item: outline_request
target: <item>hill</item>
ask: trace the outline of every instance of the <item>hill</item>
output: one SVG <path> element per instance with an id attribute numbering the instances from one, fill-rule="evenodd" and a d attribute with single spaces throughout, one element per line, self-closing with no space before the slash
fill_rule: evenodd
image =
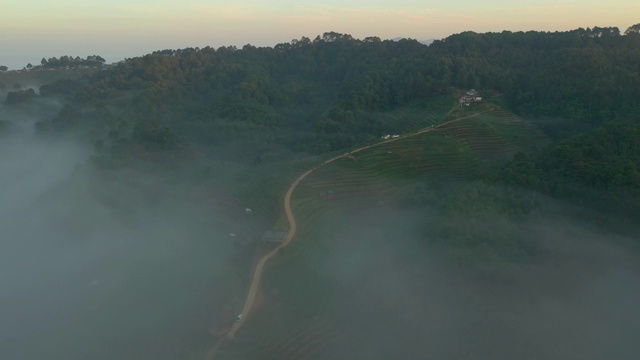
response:
<path id="1" fill-rule="evenodd" d="M 258 300 L 261 307 L 222 358 L 467 358 L 526 358 L 530 349 L 544 358 L 560 358 L 580 348 L 587 353 L 638 346 L 630 341 L 606 342 L 612 329 L 634 330 L 619 313 L 609 314 L 598 300 L 612 296 L 626 309 L 625 289 L 637 289 L 625 274 L 636 274 L 637 211 L 638 179 L 639 39 L 635 31 L 622 34 L 615 28 L 594 28 L 560 32 L 460 33 L 426 46 L 414 40 L 383 41 L 375 36 L 360 40 L 334 31 L 261 49 L 255 46 L 161 50 L 82 78 L 59 80 L 23 94 L 29 101 L 5 105 L 10 111 L 49 101 L 62 108 L 35 124 L 38 138 L 72 140 L 92 148 L 92 157 L 73 175 L 95 177 L 86 190 L 119 223 L 129 224 L 158 206 L 180 198 L 176 219 L 197 207 L 195 220 L 204 228 L 213 222 L 225 262 L 217 271 L 222 291 L 211 294 L 220 324 L 232 320 L 256 259 L 270 249 L 258 237 L 266 229 L 286 230 L 281 199 L 291 180 L 309 169 L 316 169 L 293 193 L 292 206 L 300 224 L 295 242 L 275 257 Z M 580 322 L 589 334 L 554 347 L 546 346 Z M 376 145 L 322 166 L 326 159 L 368 145 Z M 92 213 L 67 209 L 69 223 Z M 199 355 L 211 340 L 202 336 L 192 353 Z M 567 310 L 584 296 L 595 301 L 577 303 L 575 314 Z M 464 93 L 476 88 L 474 100 L 466 103 Z M 583 314 L 596 314 L 597 321 L 584 323 Z"/>
<path id="2" fill-rule="evenodd" d="M 406 114 L 427 108 L 434 98 L 450 97 L 453 103 L 459 89 L 475 88 L 486 96 L 501 94 L 503 104 L 517 113 L 532 118 L 557 118 L 544 129 L 550 136 L 558 133 L 567 119 L 581 125 L 572 128 L 589 128 L 608 120 L 617 120 L 637 112 L 640 80 L 637 74 L 638 38 L 633 34 L 623 35 L 615 28 L 595 28 L 551 33 L 538 32 L 516 33 L 509 32 L 480 34 L 468 32 L 451 36 L 427 46 L 413 40 L 383 41 L 373 36 L 359 41 L 349 35 L 330 32 L 314 39 L 304 38 L 270 48 L 258 48 L 248 45 L 240 49 L 230 47 L 158 51 L 143 57 L 130 59 L 112 70 L 98 73 L 77 92 L 72 103 L 57 119 L 41 127 L 59 131 L 95 125 L 94 118 L 101 118 L 101 136 L 93 136 L 107 149 L 130 140 L 135 128 L 151 127 L 165 128 L 184 143 L 247 162 L 282 158 L 283 151 L 304 152 L 318 154 L 342 149 L 406 129 L 397 121 L 390 122 L 395 114 Z"/>
<path id="3" fill-rule="evenodd" d="M 545 325 L 557 308 L 574 302 L 581 291 L 595 291 L 584 275 L 588 271 L 605 277 L 607 270 L 593 269 L 590 260 L 613 266 L 600 254 L 590 241 L 622 243 L 622 238 L 588 229 L 584 219 L 568 210 L 571 206 L 537 194 L 502 186 L 488 179 L 509 161 L 509 154 L 536 154 L 536 147 L 548 144 L 548 140 L 529 123 L 500 108 L 474 112 L 465 108 L 452 113 L 441 125 L 357 152 L 316 169 L 299 185 L 293 195 L 292 204 L 298 229 L 295 242 L 281 252 L 267 273 L 260 302 L 261 306 L 237 337 L 216 358 L 319 359 L 415 357 L 491 356 L 500 358 L 527 357 L 531 348 L 553 357 L 560 350 L 541 347 L 538 338 L 526 338 L 527 349 L 502 343 L 505 336 L 521 337 L 532 321 L 555 335 L 555 329 Z M 441 344 L 441 340 L 461 331 L 464 335 L 465 349 Z M 557 302 L 542 310 L 528 305 L 551 296 Z M 580 305 L 581 309 L 603 315 L 607 324 L 615 323 L 596 308 Z M 556 321 L 572 327 L 574 318 Z M 617 289 L 608 294 L 617 298 L 625 290 Z M 607 348 L 601 337 L 589 340 Z M 575 344 L 591 346 L 579 339 Z"/>

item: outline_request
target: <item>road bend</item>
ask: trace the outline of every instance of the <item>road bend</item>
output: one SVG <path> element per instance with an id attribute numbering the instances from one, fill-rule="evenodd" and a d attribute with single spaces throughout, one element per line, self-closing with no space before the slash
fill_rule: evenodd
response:
<path id="1" fill-rule="evenodd" d="M 284 199 L 284 208 L 289 225 L 289 230 L 285 238 L 281 244 L 262 257 L 258 262 L 254 270 L 251 284 L 241 313 L 244 316 L 239 321 L 235 322 L 229 331 L 217 341 L 207 355 L 207 360 L 213 360 L 216 354 L 225 341 L 232 339 L 247 320 L 253 307 L 259 287 L 261 278 L 266 263 L 282 249 L 289 245 L 295 236 L 297 229 L 296 221 L 291 209 L 291 198 L 292 194 L 302 180 L 303 180 L 317 169 L 344 157 L 360 152 L 367 149 L 414 136 L 428 132 L 449 124 L 475 117 L 487 112 L 494 110 L 494 108 L 463 117 L 458 118 L 445 122 L 433 127 L 426 127 L 415 132 L 404 135 L 397 138 L 390 139 L 365 146 L 343 153 L 327 160 L 303 173 L 292 183 L 288 189 Z"/>

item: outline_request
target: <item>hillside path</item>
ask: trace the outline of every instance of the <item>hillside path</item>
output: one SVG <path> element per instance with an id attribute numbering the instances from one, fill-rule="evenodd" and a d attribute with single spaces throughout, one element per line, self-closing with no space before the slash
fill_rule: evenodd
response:
<path id="1" fill-rule="evenodd" d="M 209 352 L 207 356 L 207 360 L 213 360 L 218 350 L 226 340 L 232 339 L 247 319 L 253 306 L 260 283 L 261 277 L 266 263 L 282 249 L 289 245 L 295 236 L 297 229 L 296 221 L 291 209 L 291 197 L 294 190 L 296 189 L 300 182 L 317 169 L 334 161 L 358 152 L 377 146 L 391 142 L 419 135 L 446 125 L 466 119 L 478 116 L 481 114 L 494 110 L 494 108 L 463 117 L 458 118 L 445 122 L 433 127 L 427 127 L 412 133 L 406 134 L 397 138 L 390 139 L 365 146 L 343 153 L 327 160 L 303 173 L 290 185 L 284 199 L 284 208 L 289 225 L 289 230 L 286 237 L 281 244 L 265 255 L 259 260 L 255 268 L 251 284 L 241 313 L 243 316 L 241 320 L 234 323 L 230 330 L 224 336 L 220 338 Z"/>

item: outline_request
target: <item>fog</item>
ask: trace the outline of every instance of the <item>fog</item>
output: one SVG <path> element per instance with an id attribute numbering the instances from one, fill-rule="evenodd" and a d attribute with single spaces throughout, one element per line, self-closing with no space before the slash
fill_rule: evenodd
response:
<path id="1" fill-rule="evenodd" d="M 165 359 L 190 358 L 208 349 L 211 338 L 208 332 L 214 317 L 229 296 L 223 293 L 221 278 L 225 277 L 225 265 L 235 251 L 227 229 L 218 225 L 226 209 L 206 201 L 193 201 L 193 191 L 178 179 L 168 180 L 160 174 L 151 176 L 132 170 L 106 173 L 90 165 L 91 147 L 60 138 L 51 139 L 33 133 L 33 123 L 53 115 L 62 104 L 40 102 L 26 107 L 10 107 L 0 104 L 0 119 L 12 123 L 0 136 L 0 348 L 0 359 Z"/>
<path id="2" fill-rule="evenodd" d="M 239 354 L 245 346 L 252 349 L 245 358 L 278 359 L 289 358 L 336 359 L 636 359 L 640 353 L 640 308 L 640 255 L 637 235 L 623 235 L 598 228 L 582 218 L 567 204 L 539 195 L 537 209 L 520 219 L 506 222 L 504 218 L 487 211 L 473 212 L 454 220 L 457 227 L 473 226 L 472 234 L 497 236 L 507 228 L 510 242 L 527 244 L 528 250 L 525 256 L 512 259 L 489 255 L 482 259 L 481 252 L 494 246 L 490 244 L 469 249 L 456 245 L 456 234 L 450 232 L 444 240 L 442 231 L 433 230 L 447 220 L 435 205 L 405 206 L 387 198 L 382 202 L 369 195 L 358 208 L 351 207 L 349 198 L 342 201 L 339 194 L 322 214 L 316 214 L 311 226 L 307 220 L 283 259 L 266 274 L 266 300 L 259 316 L 248 325 L 238 344 L 228 350 Z"/>
<path id="3" fill-rule="evenodd" d="M 640 353 L 640 345 L 637 340 L 640 330 L 640 266 L 636 239 L 609 233 L 569 216 L 564 205 L 554 205 L 549 213 L 531 213 L 523 223 L 513 224 L 519 229 L 515 241 L 532 241 L 538 254 L 525 261 L 493 265 L 488 269 L 453 266 L 449 253 L 429 244 L 423 228 L 434 223 L 428 219 L 435 212 L 424 209 L 417 211 L 387 207 L 365 210 L 349 215 L 346 226 L 333 221 L 335 247 L 322 264 L 338 292 L 335 314 L 346 331 L 343 339 L 330 346 L 321 358 L 478 359 L 636 359 Z M 499 228 L 501 219 L 484 217 L 487 232 Z M 471 217 L 460 221 L 472 221 Z"/>
<path id="4" fill-rule="evenodd" d="M 441 232 L 429 230 L 446 220 L 435 206 L 406 207 L 385 199 L 370 206 L 340 208 L 340 195 L 327 213 L 300 227 L 295 242 L 266 274 L 264 305 L 239 334 L 240 346 L 256 350 L 252 358 L 296 358 L 282 349 L 306 349 L 309 339 L 317 337 L 315 359 L 636 359 L 640 351 L 640 261 L 637 235 L 624 235 L 595 227 L 565 204 L 541 196 L 539 209 L 512 224 L 491 212 L 460 217 L 456 226 L 469 226 L 474 233 L 492 236 L 503 230 L 512 241 L 530 244 L 528 257 L 515 261 L 498 261 L 488 266 L 456 266 L 456 257 L 469 258 L 442 245 Z M 0 135 L 0 359 L 200 359 L 214 341 L 208 331 L 219 323 L 220 312 L 236 312 L 246 289 L 246 274 L 234 262 L 241 258 L 248 265 L 251 251 L 241 254 L 228 232 L 250 239 L 271 225 L 256 217 L 252 219 L 209 196 L 184 174 L 139 172 L 132 168 L 106 172 L 91 164 L 91 146 L 64 137 L 50 138 L 33 132 L 35 122 L 52 116 L 63 104 L 41 99 L 26 107 L 0 105 L 0 119 L 11 123 Z M 324 328 L 312 325 L 322 320 Z"/>

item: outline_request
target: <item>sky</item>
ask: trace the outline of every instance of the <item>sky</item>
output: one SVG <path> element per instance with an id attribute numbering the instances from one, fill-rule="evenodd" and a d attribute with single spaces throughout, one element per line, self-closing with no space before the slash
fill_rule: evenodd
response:
<path id="1" fill-rule="evenodd" d="M 525 2 L 508 0 L 328 0 L 311 2 L 288 0 L 252 0 L 246 1 L 210 0 L 4 0 L 0 6 L 0 64 L 14 69 L 21 68 L 29 62 L 38 63 L 42 57 L 102 55 L 109 62 L 146 54 L 155 50 L 228 45 L 241 45 L 269 46 L 306 36 L 311 38 L 328 31 L 350 34 L 357 38 L 376 36 L 383 38 L 407 37 L 419 40 L 438 39 L 467 30 L 482 32 L 509 30 L 514 31 L 538 30 L 543 31 L 568 30 L 580 27 L 616 26 L 623 30 L 640 21 L 640 2 L 636 0 L 534 0 Z"/>

